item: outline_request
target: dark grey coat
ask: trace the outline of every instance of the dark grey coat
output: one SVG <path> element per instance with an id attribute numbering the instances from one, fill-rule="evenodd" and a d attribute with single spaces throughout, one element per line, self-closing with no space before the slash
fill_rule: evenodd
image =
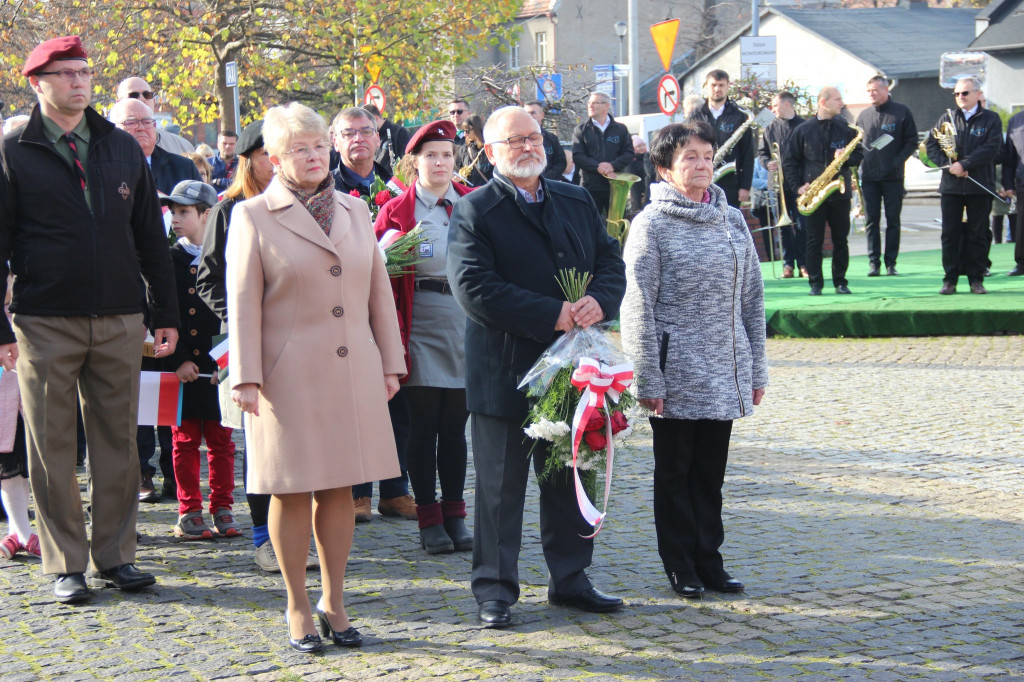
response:
<path id="1" fill-rule="evenodd" d="M 651 185 L 652 202 L 633 221 L 625 251 L 627 286 L 621 312 L 622 345 L 635 366 L 635 389 L 639 398 L 665 400 L 663 416 L 672 418 L 730 420 L 752 413 L 752 391 L 767 386 L 766 333 L 762 277 L 758 257 L 749 231 L 740 211 L 727 205 L 724 191 L 712 184 L 710 205 L 691 201 L 666 182 Z"/>

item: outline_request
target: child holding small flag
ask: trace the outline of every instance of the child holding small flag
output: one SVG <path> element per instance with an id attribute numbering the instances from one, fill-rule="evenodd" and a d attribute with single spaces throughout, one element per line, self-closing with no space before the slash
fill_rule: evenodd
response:
<path id="1" fill-rule="evenodd" d="M 172 213 L 171 227 L 179 239 L 171 249 L 182 325 L 180 340 L 175 353 L 166 360 L 165 369 L 175 372 L 184 385 L 181 426 L 173 427 L 173 458 L 180 517 L 174 528 L 175 536 L 187 539 L 211 539 L 214 533 L 204 521 L 200 476 L 200 445 L 206 437 L 210 489 L 209 506 L 216 533 L 228 537 L 241 535 L 232 513 L 235 447 L 231 439 L 232 429 L 221 425 L 217 388 L 218 365 L 210 355 L 213 337 L 220 332 L 220 321 L 199 297 L 196 288 L 197 272 L 207 217 L 218 196 L 214 188 L 199 181 L 187 180 L 177 184 L 170 195 L 162 200 Z"/>

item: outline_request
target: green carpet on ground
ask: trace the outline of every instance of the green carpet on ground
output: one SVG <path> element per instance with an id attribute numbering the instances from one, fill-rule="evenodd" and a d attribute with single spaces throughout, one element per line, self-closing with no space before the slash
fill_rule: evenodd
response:
<path id="1" fill-rule="evenodd" d="M 900 276 L 867 277 L 868 261 L 866 256 L 852 258 L 847 275 L 853 295 L 835 295 L 831 282 L 831 258 L 826 258 L 823 263 L 825 282 L 823 296 L 808 296 L 809 286 L 805 278 L 774 279 L 771 263 L 762 263 L 767 324 L 771 332 L 793 337 L 943 336 L 950 335 L 991 334 L 1001 332 L 1024 333 L 1024 277 L 1009 277 L 1005 275 L 1013 266 L 1013 244 L 992 244 L 991 255 L 993 276 L 984 279 L 989 295 L 970 294 L 967 280 L 961 276 L 957 295 L 945 296 L 938 293 L 942 285 L 941 251 L 936 250 L 901 253 L 897 265 Z M 782 265 L 776 261 L 775 274 L 781 278 Z"/>

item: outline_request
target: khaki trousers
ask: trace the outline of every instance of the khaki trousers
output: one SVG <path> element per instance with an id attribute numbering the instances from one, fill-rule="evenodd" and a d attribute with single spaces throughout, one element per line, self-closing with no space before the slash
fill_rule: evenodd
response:
<path id="1" fill-rule="evenodd" d="M 13 315 L 13 321 L 20 354 L 17 365 L 25 419 L 29 470 L 45 574 L 84 573 L 90 560 L 95 571 L 134 562 L 140 474 L 136 441 L 140 368 L 145 331 L 141 314 L 88 317 L 56 317 Z M 81 401 L 88 451 L 92 534 L 91 546 L 86 536 L 81 496 L 76 476 L 76 401 Z"/>

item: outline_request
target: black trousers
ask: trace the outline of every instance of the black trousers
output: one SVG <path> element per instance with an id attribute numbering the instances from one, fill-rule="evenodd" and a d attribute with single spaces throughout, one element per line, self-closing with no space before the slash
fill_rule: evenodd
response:
<path id="1" fill-rule="evenodd" d="M 806 251 L 807 233 L 806 228 L 807 220 L 797 209 L 797 194 L 785 189 L 785 198 L 787 213 L 794 224 L 780 228 L 784 265 L 800 267 L 806 265 Z"/>
<path id="2" fill-rule="evenodd" d="M 610 199 L 610 190 L 605 190 L 587 189 L 596 204 L 598 211 L 602 217 L 607 217 Z"/>
<path id="3" fill-rule="evenodd" d="M 992 198 L 986 194 L 964 194 L 942 193 L 940 201 L 942 223 L 941 238 L 944 282 L 956 284 L 960 275 L 965 275 L 970 283 L 979 283 L 983 281 L 989 246 L 989 215 L 991 211 Z M 967 220 L 963 222 L 963 213 L 966 208 Z"/>
<path id="4" fill-rule="evenodd" d="M 388 403 L 389 413 L 395 439 L 401 474 L 395 478 L 378 481 L 378 491 L 380 499 L 392 499 L 408 495 L 406 450 L 409 434 L 409 414 L 404 390 L 400 390 Z M 352 486 L 352 494 L 354 499 L 365 497 L 372 497 L 373 481 Z"/>
<path id="5" fill-rule="evenodd" d="M 1024 185 L 1018 183 L 1015 190 L 1017 201 L 1016 226 L 1014 233 L 1015 242 L 1014 253 L 1015 262 L 1017 266 L 1024 267 Z"/>
<path id="6" fill-rule="evenodd" d="M 740 207 L 738 195 L 739 188 L 738 185 L 738 179 L 735 172 L 724 177 L 717 183 L 718 187 L 724 191 L 726 195 L 727 203 L 732 207 L 739 209 Z"/>
<path id="7" fill-rule="evenodd" d="M 406 459 L 410 481 L 417 506 L 436 503 L 436 483 L 440 479 L 441 499 L 450 502 L 462 502 L 463 498 L 467 465 L 467 448 L 465 430 L 468 414 L 466 407 L 465 389 L 455 389 L 415 386 L 400 389 L 405 393 L 410 417 L 409 436 L 406 448 Z"/>
<path id="8" fill-rule="evenodd" d="M 850 228 L 850 217 L 851 201 L 845 197 L 837 199 L 835 193 L 812 214 L 807 217 L 807 243 L 806 258 L 809 286 L 823 287 L 824 281 L 822 270 L 822 252 L 826 223 L 831 229 L 831 237 L 833 245 L 832 266 L 832 282 L 835 287 L 848 284 L 846 277 L 849 261 L 848 237 Z"/>
<path id="9" fill-rule="evenodd" d="M 867 248 L 870 263 L 881 266 L 882 260 L 880 225 L 883 201 L 886 222 L 884 252 L 884 263 L 886 267 L 895 266 L 899 250 L 901 231 L 900 217 L 904 195 L 904 183 L 902 179 L 886 181 L 862 181 L 862 191 L 865 205 Z"/>
<path id="10" fill-rule="evenodd" d="M 664 418 L 651 418 L 655 464 L 654 479 L 654 513 L 659 552 L 667 575 L 677 583 L 693 585 L 696 581 L 718 583 L 726 580 L 722 557 L 719 550 L 724 540 L 722 517 L 722 490 L 733 421 L 687 420 Z"/>
<path id="11" fill-rule="evenodd" d="M 174 486 L 175 479 L 173 468 L 173 448 L 171 426 L 161 426 L 155 427 L 155 437 L 153 426 L 138 426 L 136 439 L 141 472 L 143 477 L 153 477 L 157 469 L 149 463 L 155 453 L 157 440 L 159 441 L 160 449 L 159 465 L 165 486 Z"/>
<path id="12" fill-rule="evenodd" d="M 271 495 L 267 494 L 258 494 L 246 492 L 246 500 L 250 510 L 251 521 L 254 528 L 268 525 L 269 508 Z M 242 478 L 243 482 L 247 481 L 247 470 L 250 453 L 246 448 L 244 455 L 243 462 L 243 474 Z"/>
<path id="13" fill-rule="evenodd" d="M 521 547 L 524 503 L 533 441 L 523 434 L 523 419 L 511 419 L 471 413 L 471 425 L 476 483 L 473 563 L 471 586 L 477 602 L 500 600 L 515 604 L 519 597 L 518 558 Z M 582 537 L 594 531 L 578 510 L 572 476 L 561 472 L 540 483 L 540 527 L 542 548 L 549 572 L 549 593 L 567 596 L 578 594 L 593 587 L 584 571 L 592 562 L 593 540 Z M 535 472 L 539 475 L 546 461 L 548 449 L 539 442 L 532 453 Z"/>

